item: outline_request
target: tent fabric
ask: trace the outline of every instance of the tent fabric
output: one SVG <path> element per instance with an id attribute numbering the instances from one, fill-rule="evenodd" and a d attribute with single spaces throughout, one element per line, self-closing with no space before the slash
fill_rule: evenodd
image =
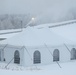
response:
<path id="1" fill-rule="evenodd" d="M 53 46 L 61 45 L 65 43 L 68 44 L 72 44 L 74 43 L 70 40 L 68 40 L 56 34 L 49 29 L 51 28 L 45 27 L 40 29 L 36 27 L 28 27 L 24 29 L 23 30 L 21 33 L 16 34 L 16 35 L 1 42 L 1 44 L 6 44 L 18 46 L 40 46 L 45 44 Z"/>

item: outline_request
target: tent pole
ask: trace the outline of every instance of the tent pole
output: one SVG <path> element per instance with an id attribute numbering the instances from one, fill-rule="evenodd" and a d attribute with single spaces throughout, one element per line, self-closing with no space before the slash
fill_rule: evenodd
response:
<path id="1" fill-rule="evenodd" d="M 2 50 L 4 50 L 7 46 L 9 44 L 6 44 L 3 48 Z"/>
<path id="2" fill-rule="evenodd" d="M 71 52 L 70 50 L 65 43 L 64 44 L 64 45 L 71 54 Z"/>
<path id="3" fill-rule="evenodd" d="M 3 50 L 3 62 L 4 60 L 4 49 L 9 45 L 7 44 L 3 47 L 2 52 Z"/>
<path id="4" fill-rule="evenodd" d="M 11 62 L 7 63 L 8 64 L 4 67 L 7 69 L 7 68 L 12 61 L 13 61 L 14 57 L 9 61 Z"/>
<path id="5" fill-rule="evenodd" d="M 12 61 L 13 61 L 14 57 L 7 63 L 8 64 L 4 67 L 7 68 Z M 24 47 L 23 45 L 20 50 Z"/>
<path id="6" fill-rule="evenodd" d="M 31 59 L 32 61 L 33 59 L 31 57 L 31 56 L 26 47 L 24 46 L 25 49 Z"/>
<path id="7" fill-rule="evenodd" d="M 45 46 L 52 56 L 53 58 L 53 55 L 51 51 L 49 49 L 45 43 L 44 44 Z M 61 68 L 62 68 L 57 60 L 56 62 L 60 69 Z"/>
<path id="8" fill-rule="evenodd" d="M 34 60 L 32 59 L 30 54 L 25 46 L 24 47 L 29 56 L 31 60 L 32 61 Z M 37 66 L 35 64 L 35 66 L 37 70 Z"/>

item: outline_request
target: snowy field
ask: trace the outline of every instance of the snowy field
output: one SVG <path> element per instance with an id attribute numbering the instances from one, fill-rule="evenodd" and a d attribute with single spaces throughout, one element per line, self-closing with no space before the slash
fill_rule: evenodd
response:
<path id="1" fill-rule="evenodd" d="M 26 67 L 27 68 L 20 67 L 16 65 L 9 65 L 7 69 L 4 68 L 6 64 L 2 63 L 0 65 L 0 74 L 3 75 L 76 75 L 76 61 L 70 61 L 72 62 L 60 63 L 60 64 L 62 68 L 61 68 L 55 63 L 50 65 L 40 66 Z"/>

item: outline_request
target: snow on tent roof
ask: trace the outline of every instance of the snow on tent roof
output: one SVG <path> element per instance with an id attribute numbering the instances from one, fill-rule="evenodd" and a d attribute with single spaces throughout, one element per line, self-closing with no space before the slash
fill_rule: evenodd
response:
<path id="1" fill-rule="evenodd" d="M 57 34 L 69 40 L 72 40 L 76 45 L 76 20 L 69 20 L 71 21 L 67 21 L 56 23 L 51 24 L 53 23 L 49 24 L 47 24 L 36 26 L 37 28 L 41 29 L 45 27 L 51 28 L 49 29 L 56 34 Z"/>
<path id="2" fill-rule="evenodd" d="M 24 30 L 20 33 L 16 35 L 1 42 L 1 44 L 8 44 L 18 46 L 40 46 L 45 44 L 53 46 L 57 45 L 61 45 L 65 43 L 70 44 L 74 43 L 73 42 L 65 39 L 59 36 L 52 32 L 49 28 L 45 27 L 46 28 L 39 29 L 35 27 L 28 27 L 24 29 L 22 29 Z"/>
<path id="3" fill-rule="evenodd" d="M 53 28 L 50 28 L 51 31 L 63 37 L 73 41 L 76 42 L 76 23 L 75 23 L 73 24 L 72 24 L 68 26 L 69 25 L 60 27 Z"/>

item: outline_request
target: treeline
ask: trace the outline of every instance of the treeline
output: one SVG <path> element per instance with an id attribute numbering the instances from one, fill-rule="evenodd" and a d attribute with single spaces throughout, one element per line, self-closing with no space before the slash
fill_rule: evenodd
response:
<path id="1" fill-rule="evenodd" d="M 32 16 L 28 14 L 26 15 L 19 15 L 21 14 L 17 15 L 10 15 L 6 14 L 4 15 L 0 15 L 0 30 L 9 29 L 17 29 L 23 27 L 25 27 L 29 21 L 30 21 Z"/>
<path id="2" fill-rule="evenodd" d="M 24 27 L 30 22 L 33 16 L 29 14 L 24 15 L 18 14 L 16 14 L 12 15 L 14 14 L 10 15 L 6 14 L 4 15 L 0 15 L 0 30 L 11 29 L 16 29 Z M 33 26 L 34 25 L 44 24 L 49 23 L 64 22 L 62 21 L 75 20 L 76 18 L 76 13 L 75 9 L 71 9 L 73 10 L 68 11 L 68 13 L 63 13 L 62 15 L 62 13 L 58 15 L 59 14 L 50 14 L 46 13 L 46 15 L 44 14 L 45 15 L 41 15 L 37 17 L 34 18 L 36 18 L 34 22 L 30 24 Z"/>

